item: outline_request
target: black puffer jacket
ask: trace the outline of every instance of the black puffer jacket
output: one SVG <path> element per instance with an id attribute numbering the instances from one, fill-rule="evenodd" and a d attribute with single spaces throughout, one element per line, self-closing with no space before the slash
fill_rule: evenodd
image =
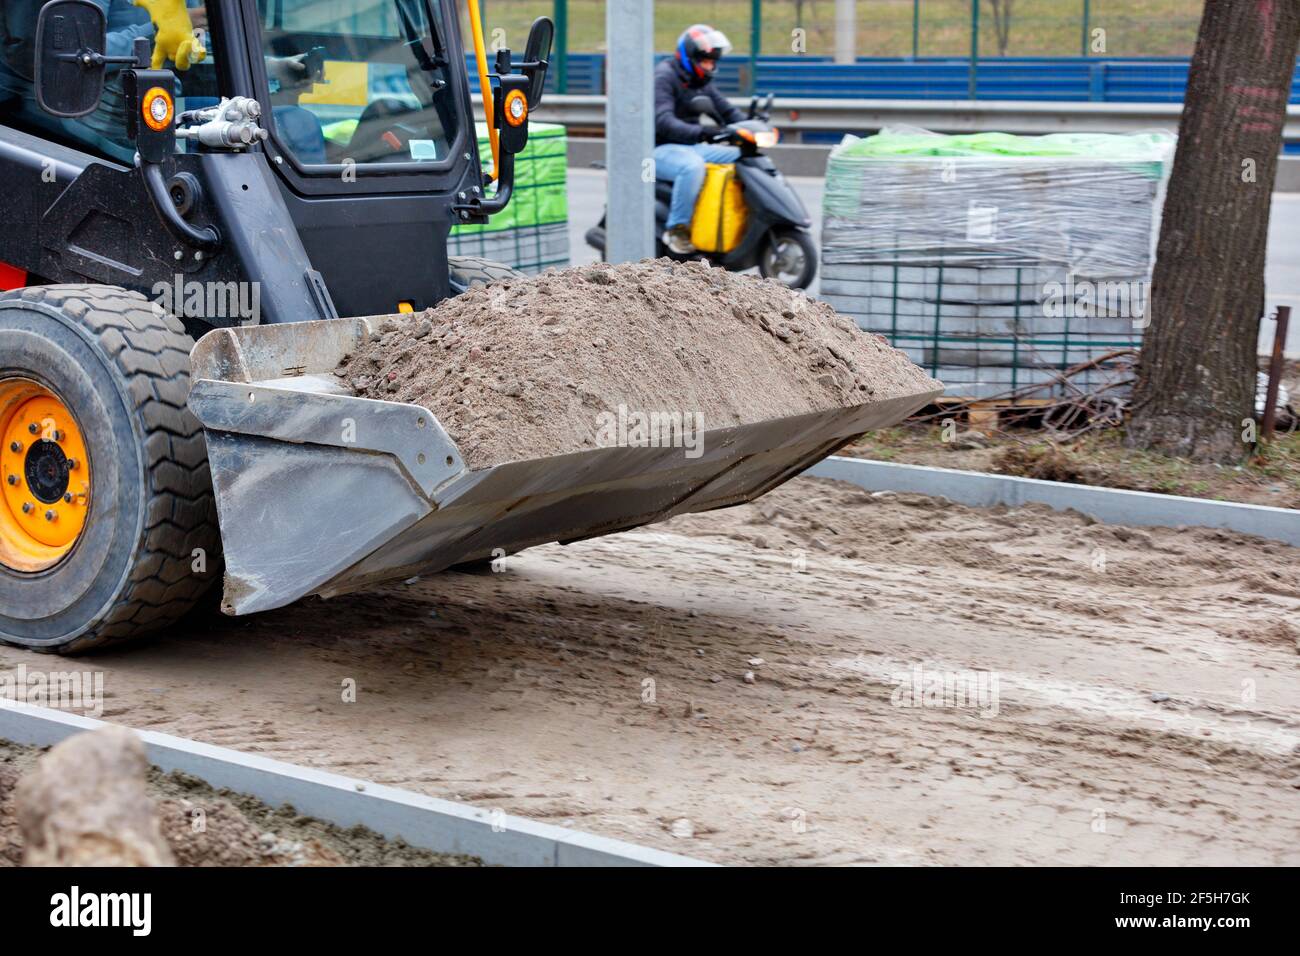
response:
<path id="1" fill-rule="evenodd" d="M 663 60 L 656 66 L 654 76 L 655 106 L 655 145 L 670 143 L 691 144 L 703 141 L 714 130 L 702 126 L 698 114 L 690 107 L 690 100 L 702 94 L 708 96 L 713 103 L 715 111 L 728 123 L 740 122 L 745 115 L 718 92 L 711 80 L 702 80 L 686 73 L 674 57 Z"/>

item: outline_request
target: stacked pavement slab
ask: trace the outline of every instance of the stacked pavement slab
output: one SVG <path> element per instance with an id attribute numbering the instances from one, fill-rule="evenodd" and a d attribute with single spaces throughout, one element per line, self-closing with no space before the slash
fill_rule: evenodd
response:
<path id="1" fill-rule="evenodd" d="M 1034 397 L 1062 394 L 1061 371 L 1140 345 L 1159 209 L 1173 143 L 1168 135 L 1011 137 L 1000 133 L 952 138 L 914 130 L 888 130 L 863 140 L 847 139 L 830 156 L 825 196 L 821 296 L 864 329 L 882 335 L 943 382 L 950 396 L 989 398 L 1029 387 Z M 1072 377 L 1075 386 L 1090 391 L 1113 381 L 1118 358 Z"/>

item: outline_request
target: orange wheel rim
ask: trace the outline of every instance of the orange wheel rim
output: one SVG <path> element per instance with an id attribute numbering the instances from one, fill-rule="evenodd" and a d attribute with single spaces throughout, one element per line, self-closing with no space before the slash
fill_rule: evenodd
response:
<path id="1" fill-rule="evenodd" d="M 55 565 L 73 550 L 85 527 L 92 486 L 91 465 L 80 427 L 74 415 L 56 393 L 25 378 L 0 381 L 0 565 L 15 571 L 36 572 Z"/>

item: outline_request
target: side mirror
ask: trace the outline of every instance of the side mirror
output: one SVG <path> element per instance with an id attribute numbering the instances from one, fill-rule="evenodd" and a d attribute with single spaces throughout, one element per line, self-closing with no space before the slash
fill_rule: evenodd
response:
<path id="1" fill-rule="evenodd" d="M 536 108 L 542 99 L 546 73 L 554 36 L 554 24 L 548 17 L 539 17 L 532 23 L 526 43 L 523 70 L 529 77 L 529 85 L 526 93 L 530 111 Z"/>
<path id="2" fill-rule="evenodd" d="M 46 112 L 57 117 L 74 118 L 89 114 L 98 107 L 105 82 L 106 17 L 102 8 L 89 0 L 52 0 L 41 7 L 36 26 L 35 89 L 38 104 Z"/>

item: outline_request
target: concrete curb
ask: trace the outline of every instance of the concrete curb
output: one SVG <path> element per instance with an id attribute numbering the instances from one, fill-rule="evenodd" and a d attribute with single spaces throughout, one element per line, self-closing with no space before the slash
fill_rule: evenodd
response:
<path id="1" fill-rule="evenodd" d="M 1223 529 L 1257 536 L 1300 547 L 1300 510 L 1193 498 L 982 473 L 833 456 L 804 471 L 805 476 L 840 479 L 872 491 L 886 490 L 944 497 L 956 503 L 979 507 L 1002 505 L 1013 507 L 1039 502 L 1057 510 L 1073 509 L 1103 523 L 1143 526 L 1190 526 Z"/>
<path id="2" fill-rule="evenodd" d="M 137 731 L 145 745 L 149 761 L 164 771 L 180 770 L 201 779 L 216 788 L 226 788 L 253 796 L 272 806 L 291 805 L 303 813 L 346 828 L 361 824 L 387 837 L 436 852 L 473 855 L 490 864 L 512 866 L 709 866 L 706 862 L 616 840 L 489 811 L 151 731 Z M 78 733 L 106 726 L 103 721 L 0 699 L 0 739 L 33 746 L 49 746 Z"/>

